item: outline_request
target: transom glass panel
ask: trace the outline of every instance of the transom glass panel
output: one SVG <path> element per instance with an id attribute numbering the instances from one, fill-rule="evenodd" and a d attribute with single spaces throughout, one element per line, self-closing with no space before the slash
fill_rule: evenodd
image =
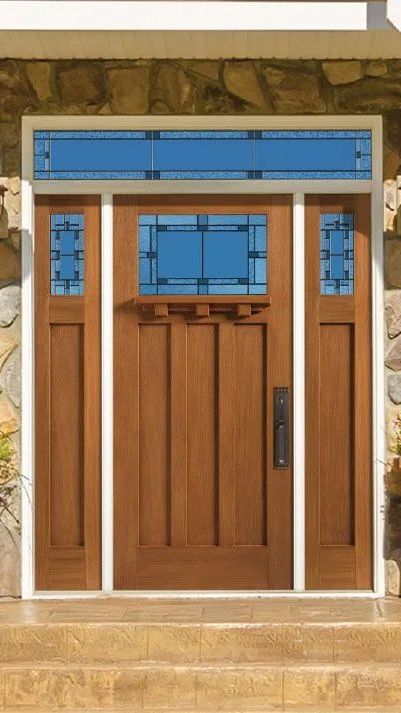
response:
<path id="1" fill-rule="evenodd" d="M 341 130 L 253 131 L 34 131 L 34 176 L 36 180 L 85 179 L 199 180 L 216 179 L 222 180 L 333 179 L 372 179 L 372 143 L 370 130 Z"/>
<path id="2" fill-rule="evenodd" d="M 327 295 L 341 294 L 346 295 L 354 294 L 354 217 L 352 213 L 344 214 L 338 213 L 334 214 L 321 214 L 320 219 L 320 242 L 321 280 L 321 295 Z"/>
<path id="3" fill-rule="evenodd" d="M 51 239 L 50 262 L 50 291 L 52 295 L 82 295 L 84 291 L 84 216 L 80 214 L 52 214 L 50 224 Z"/>
<path id="4" fill-rule="evenodd" d="M 139 216 L 139 293 L 143 295 L 171 295 L 175 294 L 200 295 L 241 295 L 264 294 L 267 290 L 267 215 L 243 214 L 218 215 L 213 214 L 162 215 L 151 214 Z"/>

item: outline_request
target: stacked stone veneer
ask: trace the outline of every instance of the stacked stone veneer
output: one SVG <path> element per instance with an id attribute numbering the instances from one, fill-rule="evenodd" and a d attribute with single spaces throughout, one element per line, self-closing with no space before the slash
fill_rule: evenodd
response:
<path id="1" fill-rule="evenodd" d="M 389 449 L 393 448 L 392 419 L 401 407 L 401 187 L 396 182 L 401 169 L 401 60 L 349 61 L 204 60 L 148 61 L 21 61 L 11 59 L 0 61 L 0 182 L 8 188 L 0 223 L 0 429 L 11 431 L 17 451 L 20 401 L 20 305 L 19 301 L 20 259 L 20 208 L 21 116 L 25 114 L 84 114 L 88 115 L 137 114 L 263 115 L 382 114 L 384 118 L 384 153 L 385 207 L 384 226 L 386 265 L 386 394 L 389 430 Z M 21 479 L 16 479 L 8 504 L 11 514 L 0 515 L 0 595 L 19 595 L 19 495 Z M 401 499 L 389 501 L 387 522 L 386 555 L 389 561 L 396 562 L 401 545 Z M 393 564 L 390 568 L 389 586 L 392 591 L 398 591 L 398 568 Z"/>

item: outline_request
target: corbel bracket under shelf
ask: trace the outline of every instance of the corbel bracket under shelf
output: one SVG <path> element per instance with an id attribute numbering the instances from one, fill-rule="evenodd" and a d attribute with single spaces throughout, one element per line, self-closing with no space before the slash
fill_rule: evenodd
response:
<path id="1" fill-rule="evenodd" d="M 237 318 L 245 318 L 260 312 L 271 304 L 271 298 L 265 295 L 253 295 L 235 296 L 208 295 L 204 297 L 196 296 L 150 296 L 141 295 L 136 297 L 134 301 L 138 308 L 159 318 L 167 317 L 171 314 L 184 313 L 197 318 L 206 318 L 213 314 L 223 313 L 232 315 Z"/>

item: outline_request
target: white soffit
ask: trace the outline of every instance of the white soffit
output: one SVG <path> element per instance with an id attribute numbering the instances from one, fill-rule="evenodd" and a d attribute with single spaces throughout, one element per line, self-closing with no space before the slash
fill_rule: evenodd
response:
<path id="1" fill-rule="evenodd" d="M 251 31 L 309 31 L 313 30 L 328 31 L 362 31 L 368 28 L 368 2 L 347 0 L 312 2 L 294 1 L 212 0 L 106 0 L 0 0 L 0 26 L 2 30 L 93 31 Z"/>

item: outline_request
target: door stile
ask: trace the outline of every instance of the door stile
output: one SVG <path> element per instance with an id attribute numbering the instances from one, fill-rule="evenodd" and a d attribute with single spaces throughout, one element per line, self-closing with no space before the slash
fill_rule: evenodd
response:
<path id="1" fill-rule="evenodd" d="M 136 589 L 136 560 L 139 538 L 138 524 L 139 500 L 138 484 L 139 476 L 139 457 L 137 446 L 139 435 L 139 358 L 138 335 L 136 329 L 127 334 L 127 319 L 133 312 L 133 298 L 136 282 L 136 266 L 130 270 L 125 269 L 126 265 L 133 261 L 132 241 L 127 238 L 133 218 L 138 214 L 134 196 L 126 195 L 113 197 L 113 235 L 114 247 L 113 254 L 115 279 L 114 284 L 114 327 L 113 331 L 114 345 L 114 451 L 113 455 L 114 469 L 114 589 Z M 127 437 L 126 424 L 130 424 L 130 437 Z M 126 371 L 126 364 L 130 364 L 129 375 Z M 127 541 L 132 546 L 126 547 Z"/>
<path id="2" fill-rule="evenodd" d="M 267 376 L 268 382 L 267 419 L 267 544 L 269 548 L 269 567 L 272 589 L 291 589 L 293 585 L 293 510 L 288 511 L 288 505 L 293 502 L 293 484 L 292 447 L 290 449 L 290 463 L 288 468 L 278 469 L 274 467 L 274 417 L 273 410 L 274 388 L 288 387 L 290 396 L 290 405 L 292 400 L 293 368 L 292 320 L 293 300 L 292 196 L 269 197 L 275 207 L 269 214 L 269 293 L 271 297 L 271 306 L 269 310 L 269 320 L 266 326 L 267 334 Z M 290 418 L 290 433 L 292 433 L 292 418 Z"/>
<path id="3" fill-rule="evenodd" d="M 370 237 L 371 229 L 370 196 L 360 195 L 355 198 L 358 218 L 356 233 L 355 279 L 359 285 L 355 297 L 355 347 L 353 355 L 353 368 L 355 383 L 355 404 L 354 423 L 355 443 L 359 445 L 355 450 L 355 490 L 354 495 L 355 525 L 356 589 L 370 588 L 372 584 L 373 559 L 372 554 L 372 452 L 372 397 L 371 393 L 372 375 L 371 342 L 371 309 L 370 305 L 371 287 L 371 256 Z M 366 408 L 359 408 L 362 403 L 366 403 Z M 369 446 L 362 447 L 367 440 Z"/>

